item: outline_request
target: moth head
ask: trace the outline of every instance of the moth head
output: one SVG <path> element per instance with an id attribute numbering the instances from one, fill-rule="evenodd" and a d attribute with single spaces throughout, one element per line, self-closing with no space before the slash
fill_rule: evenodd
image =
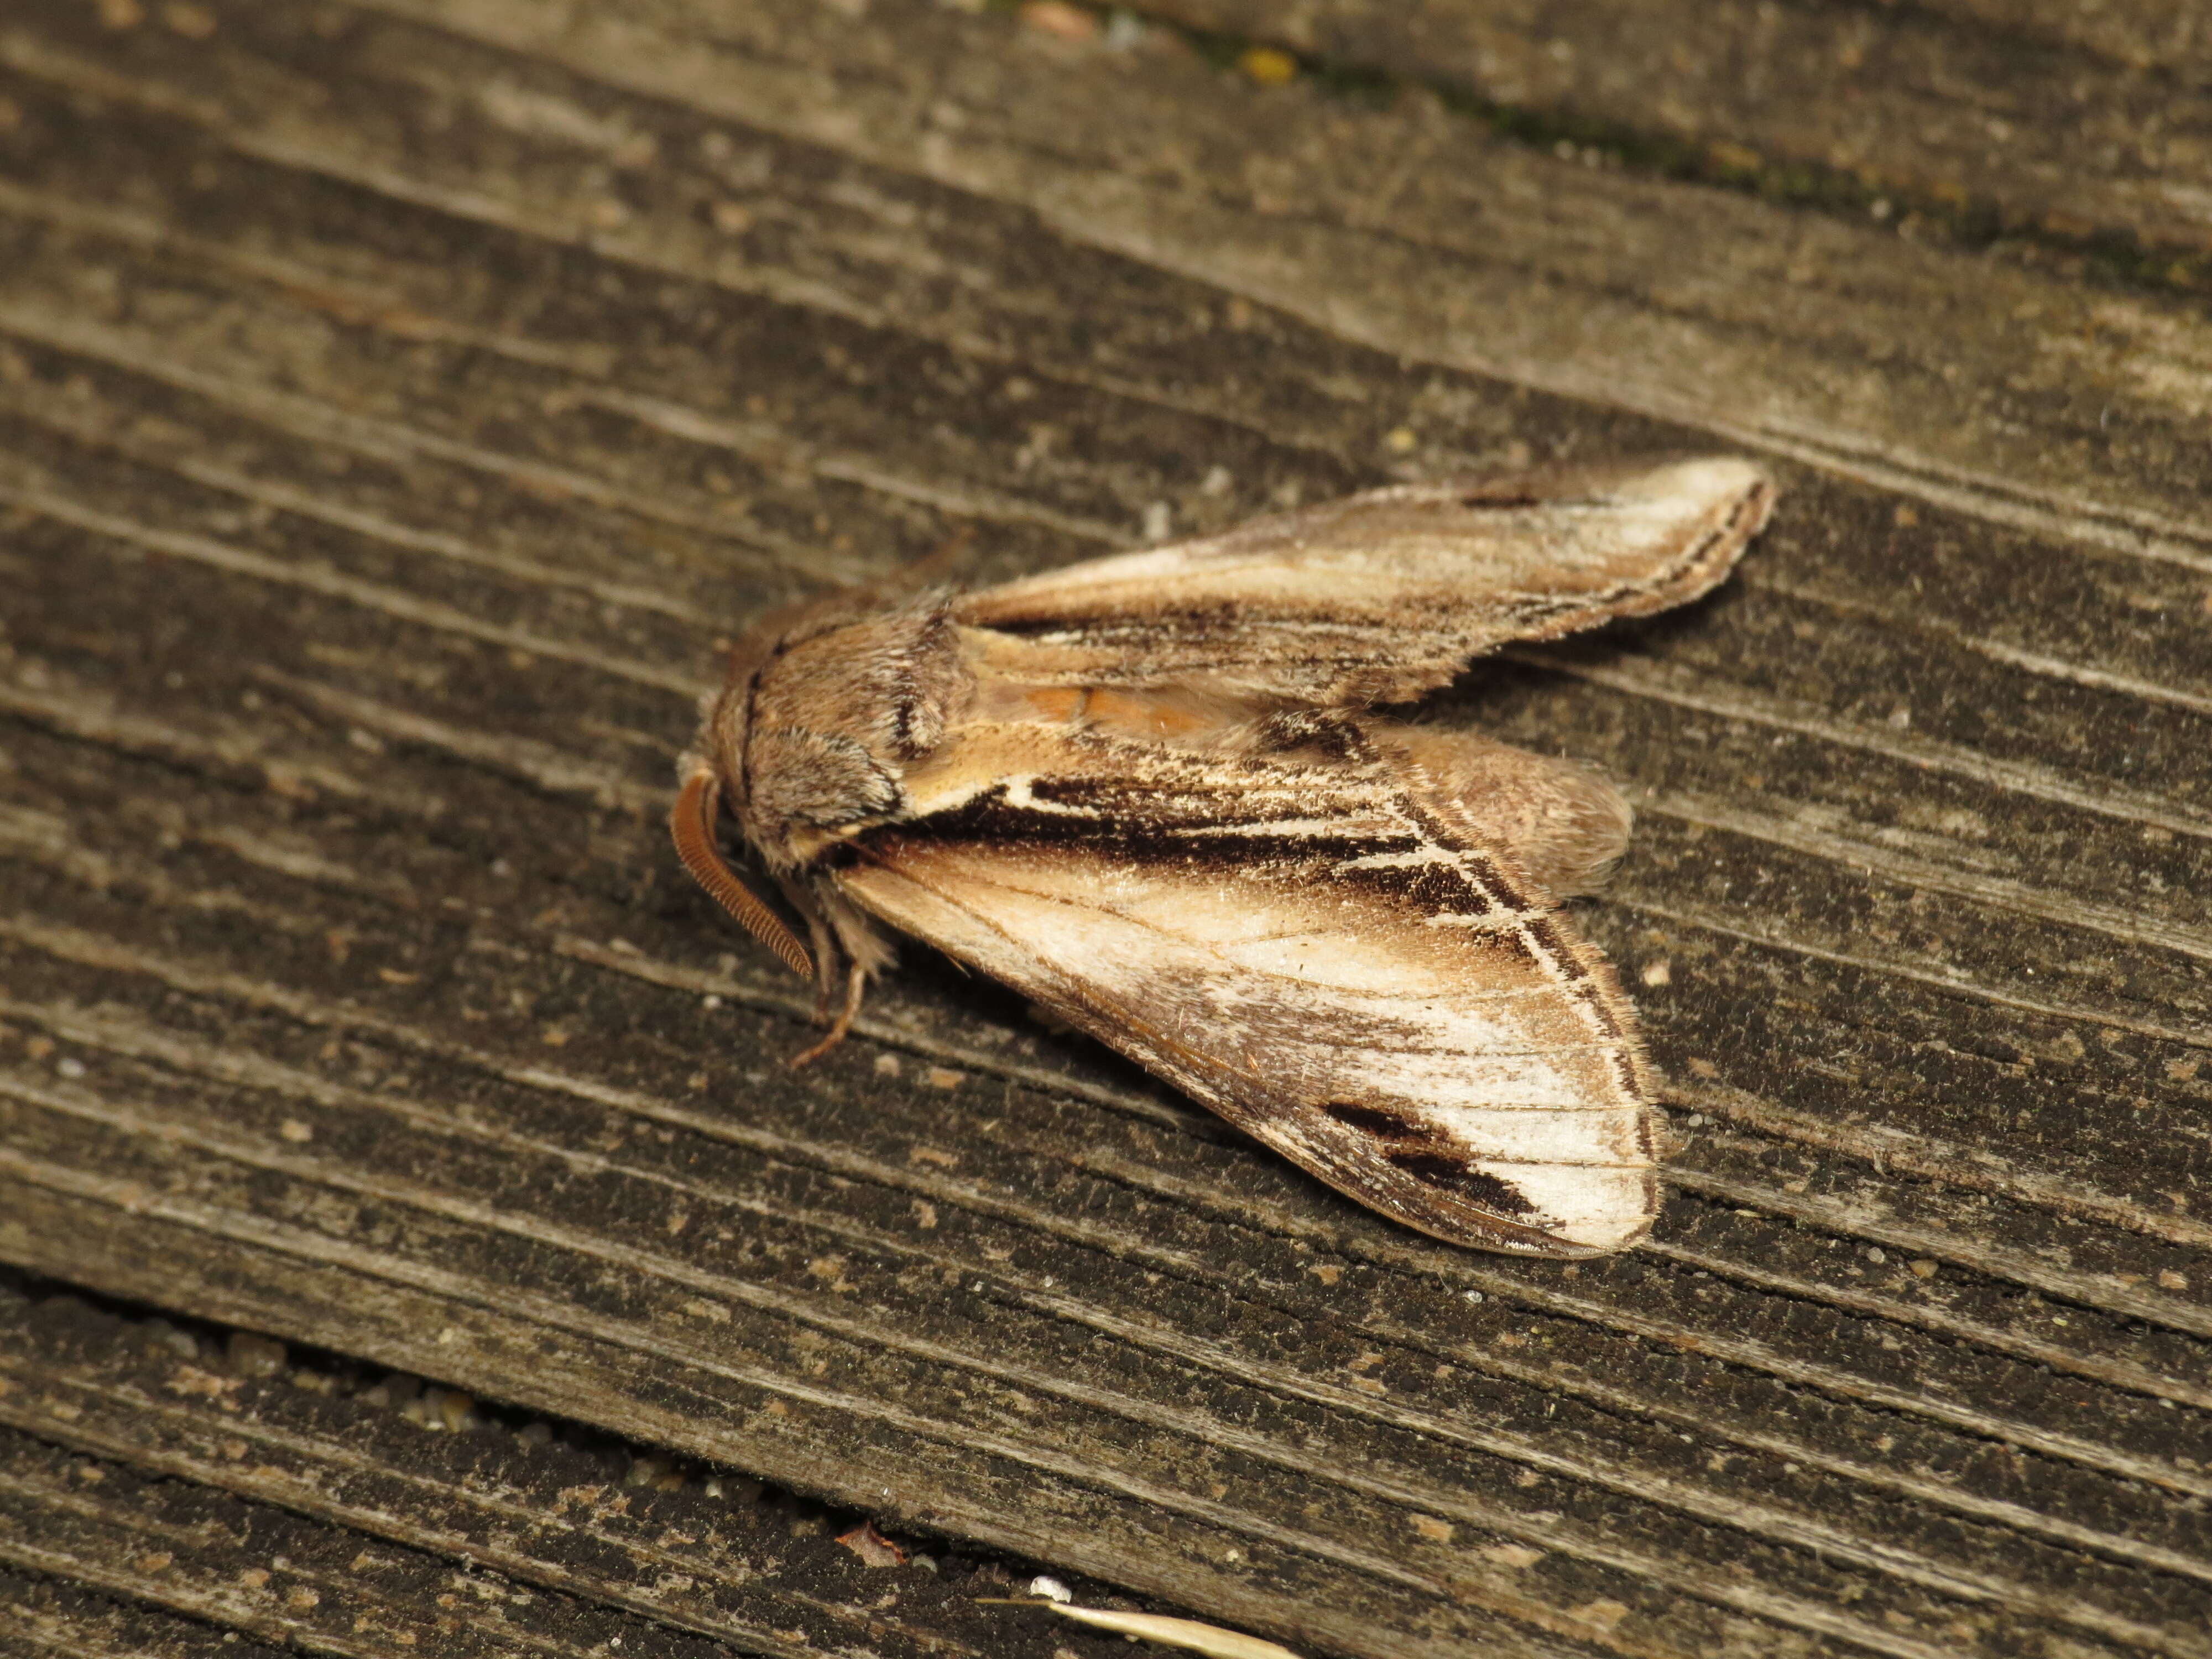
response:
<path id="1" fill-rule="evenodd" d="M 800 873 L 856 830 L 896 817 L 904 803 L 903 769 L 931 752 L 973 692 L 945 593 L 931 592 L 888 607 L 867 594 L 848 591 L 771 615 L 732 647 L 725 687 L 704 702 L 698 744 L 683 763 L 683 788 L 672 824 L 680 858 L 713 896 L 797 971 L 811 975 L 806 951 L 774 910 L 750 890 L 720 855 L 718 831 L 724 805 L 764 864 L 780 878 Z"/>
<path id="2" fill-rule="evenodd" d="M 774 627 L 757 629 L 733 653 L 730 680 L 708 717 L 707 749 L 720 771 L 741 828 L 770 867 L 781 874 L 800 871 L 861 828 L 896 818 L 904 807 L 906 769 L 931 753 L 972 694 L 972 680 L 943 593 L 927 593 L 900 604 L 870 610 L 852 596 L 837 595 Z"/>

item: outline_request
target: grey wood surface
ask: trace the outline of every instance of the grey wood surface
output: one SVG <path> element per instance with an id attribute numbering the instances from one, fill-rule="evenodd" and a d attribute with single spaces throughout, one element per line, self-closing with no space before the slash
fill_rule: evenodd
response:
<path id="1" fill-rule="evenodd" d="M 62 1280 L 435 1377 L 1336 1655 L 2211 1655 L 2212 905 L 2212 329 L 2187 284 L 2090 269 L 2034 228 L 2080 197 L 2113 204 L 2094 230 L 2164 237 L 2093 145 L 1971 174 L 1967 149 L 1903 149 L 2026 227 L 1995 245 L 1516 142 L 1431 91 L 1457 71 L 1352 7 L 1306 6 L 1288 43 L 1407 76 L 1387 98 L 1316 75 L 1260 87 L 1163 26 L 1070 40 L 1008 14 L 921 3 L 18 3 L 0 18 L 0 1257 Z M 1582 1266 L 1519 1263 L 1432 1245 L 1347 1205 L 996 990 L 914 951 L 842 1050 L 793 1074 L 807 998 L 685 887 L 658 823 L 715 644 L 769 602 L 884 574 L 969 528 L 981 580 L 1379 482 L 1543 458 L 1720 445 L 1768 457 L 1785 496 L 1738 579 L 1692 611 L 1478 670 L 1434 713 L 1589 763 L 1629 790 L 1640 826 L 1620 878 L 1579 914 L 1634 987 L 1669 1089 L 1668 1203 L 1648 1248 Z M 2088 23 L 1965 1 L 1854 27 L 1971 32 L 1996 80 L 2031 59 L 2148 130 L 2142 90 L 2204 77 L 2186 9 L 2111 8 Z M 1592 23 L 1576 48 L 1614 125 L 1664 135 L 1668 118 L 1620 58 L 1641 37 Z M 0 1566 L 33 1573 L 52 1629 L 72 1577 L 0 1530 Z M 2180 141 L 2145 177 L 2185 197 L 2202 173 Z M 230 1500 L 345 1531 L 271 1487 Z M 11 1414 L 34 1507 L 44 1432 Z M 1745 103 L 1729 143 L 1788 153 Z M 97 1455 L 160 1469 L 152 1431 Z M 208 1603 L 258 1641 L 310 1636 Z"/>
<path id="2" fill-rule="evenodd" d="M 430 1415 L 410 1418 L 385 1398 L 265 1343 L 245 1362 L 184 1332 L 101 1316 L 66 1297 L 40 1303 L 0 1293 L 0 1553 L 43 1576 L 44 1595 L 0 1593 L 0 1650 L 111 1651 L 101 1626 L 122 1623 L 156 1652 L 182 1642 L 160 1613 L 293 1649 L 469 1654 L 773 1655 L 789 1659 L 857 1652 L 964 1659 L 1004 1645 L 987 1638 L 1014 1616 L 921 1563 L 866 1566 L 823 1523 L 689 1480 L 679 1486 L 617 1451 L 593 1455 L 543 1431 L 526 1439 L 441 1393 Z M 998 1573 L 981 1588 L 1002 1597 L 1020 1587 Z M 124 1618 L 133 1603 L 155 1617 Z"/>
<path id="3" fill-rule="evenodd" d="M 1548 121 L 1570 142 L 1620 147 L 1641 164 L 1736 179 L 1765 193 L 1918 219 L 1921 231 L 1986 240 L 2027 232 L 2008 252 L 2063 264 L 2069 250 L 2175 267 L 2192 286 L 2207 276 L 2195 258 L 2212 246 L 2212 27 L 2200 7 L 2172 3 L 2118 5 L 1943 0 L 1909 6 L 1823 3 L 1649 6 L 1629 0 L 1437 0 L 1415 7 L 1375 0 L 1164 0 L 1153 10 L 1212 33 L 1288 46 L 1336 75 L 1379 70 L 1483 102 L 1487 114 L 1534 136 Z"/>

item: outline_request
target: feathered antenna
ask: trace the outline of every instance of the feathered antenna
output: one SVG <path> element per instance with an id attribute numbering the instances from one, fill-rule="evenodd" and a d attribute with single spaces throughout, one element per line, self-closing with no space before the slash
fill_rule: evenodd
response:
<path id="1" fill-rule="evenodd" d="M 805 947 L 781 919 L 735 874 L 720 854 L 715 836 L 720 782 L 710 765 L 702 763 L 687 774 L 671 815 L 670 829 L 681 862 L 708 894 L 752 935 L 770 948 L 794 973 L 811 981 L 816 976 L 815 967 Z"/>

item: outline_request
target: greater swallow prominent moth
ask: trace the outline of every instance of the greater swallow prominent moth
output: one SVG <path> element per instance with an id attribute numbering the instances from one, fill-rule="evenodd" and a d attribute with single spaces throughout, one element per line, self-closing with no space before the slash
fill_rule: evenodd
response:
<path id="1" fill-rule="evenodd" d="M 962 592 L 937 589 L 893 600 L 842 592 L 768 619 L 735 647 L 725 690 L 708 701 L 672 823 L 684 865 L 750 930 L 842 1005 L 825 1048 L 849 1026 L 866 982 L 891 960 L 886 929 L 915 935 L 1129 1056 L 1334 1188 L 1411 1226 L 1457 1243 L 1523 1254 L 1574 1257 L 1622 1249 L 1649 1230 L 1657 1202 L 1652 1080 L 1631 1006 L 1609 966 L 1559 908 L 1599 881 L 1626 846 L 1631 811 L 1614 788 L 1571 763 L 1378 712 L 1444 684 L 1478 653 L 1682 605 L 1721 581 L 1770 513 L 1773 487 L 1747 461 L 1713 458 L 1381 489 L 1200 538 Z M 732 872 L 719 841 L 726 813 L 803 922 L 809 942 Z"/>

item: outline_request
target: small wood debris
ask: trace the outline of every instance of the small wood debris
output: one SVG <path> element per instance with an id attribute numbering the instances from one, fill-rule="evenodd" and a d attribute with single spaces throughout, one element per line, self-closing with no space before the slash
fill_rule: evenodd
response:
<path id="1" fill-rule="evenodd" d="M 1297 77 L 1298 65 L 1296 59 L 1280 50 L 1265 46 L 1253 46 L 1242 52 L 1237 60 L 1237 67 L 1255 82 L 1265 86 L 1285 85 Z"/>
<path id="2" fill-rule="evenodd" d="M 859 1557 L 864 1565 L 871 1568 L 894 1567 L 905 1564 L 908 1557 L 905 1550 L 880 1534 L 870 1520 L 836 1537 L 835 1541 Z"/>
<path id="3" fill-rule="evenodd" d="M 1060 0 L 1034 0 L 1018 9 L 1021 20 L 1028 27 L 1066 40 L 1087 41 L 1097 38 L 1102 30 L 1099 20 L 1091 13 Z"/>
<path id="4" fill-rule="evenodd" d="M 1218 1659 L 1301 1659 L 1295 1651 L 1281 1645 L 1206 1623 L 1182 1618 L 1081 1607 L 1049 1601 L 1036 1603 L 1061 1616 L 1100 1629 L 1163 1644 L 1190 1649 Z"/>

